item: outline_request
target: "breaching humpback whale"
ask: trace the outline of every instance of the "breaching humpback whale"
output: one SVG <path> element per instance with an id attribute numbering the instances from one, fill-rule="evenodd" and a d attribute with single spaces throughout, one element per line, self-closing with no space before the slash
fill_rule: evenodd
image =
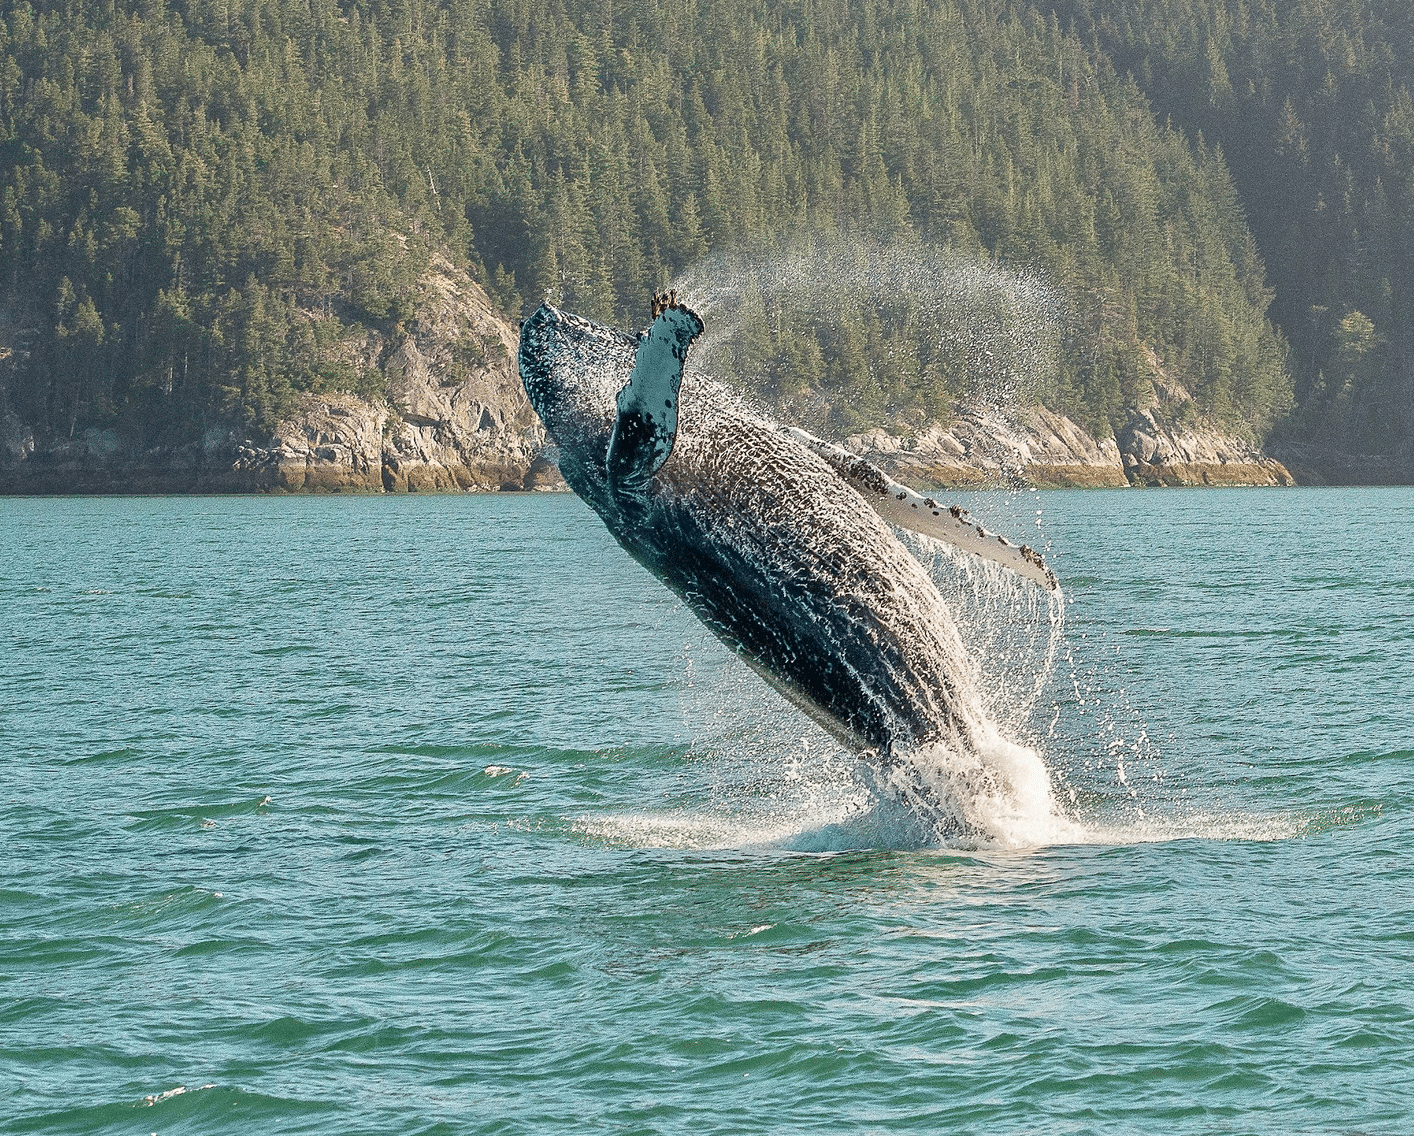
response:
<path id="1" fill-rule="evenodd" d="M 622 546 L 673 591 L 712 631 L 782 693 L 845 742 L 886 762 L 923 743 L 942 742 L 973 753 L 978 717 L 957 694 L 967 665 L 961 640 L 930 576 L 895 535 L 893 524 L 952 541 L 1054 588 L 1055 580 L 1036 552 L 987 533 L 959 509 L 949 509 L 896 483 L 868 462 L 799 430 L 776 426 L 754 413 L 722 385 L 684 368 L 690 346 L 703 330 L 703 321 L 672 294 L 654 297 L 651 324 L 636 337 L 544 304 L 522 324 L 518 363 L 527 394 L 559 451 L 560 470 L 570 487 L 596 511 Z"/>

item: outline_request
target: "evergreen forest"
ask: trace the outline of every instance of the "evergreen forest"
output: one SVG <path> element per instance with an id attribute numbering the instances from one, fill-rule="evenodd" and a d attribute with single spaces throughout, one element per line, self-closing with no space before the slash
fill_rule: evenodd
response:
<path id="1" fill-rule="evenodd" d="M 1274 298 L 1269 314 L 1287 340 L 1298 410 L 1286 432 L 1349 451 L 1394 452 L 1414 440 L 1414 88 L 1414 5 L 1398 0 L 1071 0 L 1052 6 L 1069 29 L 1139 82 L 1157 115 L 1222 153 L 1264 261 Z"/>
<path id="2" fill-rule="evenodd" d="M 1336 438 L 1349 449 L 1390 447 L 1409 435 L 1414 116 L 1407 83 L 1414 29 L 1397 0 L 1106 0 L 494 0 L 0 0 L 0 337 L 10 411 L 51 437 L 99 427 L 160 436 L 191 435 L 219 422 L 266 430 L 303 389 L 378 394 L 379 374 L 333 347 L 362 326 L 396 337 L 411 318 L 415 286 L 437 254 L 467 268 L 512 319 L 548 296 L 569 308 L 631 327 L 643 323 L 649 292 L 734 256 L 761 265 L 802 246 L 866 250 L 1043 286 L 1057 330 L 1025 393 L 1104 435 L 1163 383 L 1193 396 L 1184 406 L 1246 434 Z M 779 319 L 791 302 L 761 280 L 762 317 L 736 328 L 743 381 L 780 400 L 812 393 L 839 432 L 908 415 L 940 418 L 979 382 L 977 347 L 918 318 L 918 298 L 847 295 Z"/>

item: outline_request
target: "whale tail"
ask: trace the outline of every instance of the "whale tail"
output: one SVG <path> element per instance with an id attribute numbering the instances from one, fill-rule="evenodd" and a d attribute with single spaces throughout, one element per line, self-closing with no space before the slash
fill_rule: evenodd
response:
<path id="1" fill-rule="evenodd" d="M 703 321 L 695 312 L 678 302 L 675 291 L 652 297 L 652 324 L 640 335 L 629 381 L 617 396 L 617 415 L 606 456 L 606 471 L 611 492 L 642 494 L 649 480 L 669 458 L 677 433 L 679 392 L 687 350 L 704 329 Z"/>

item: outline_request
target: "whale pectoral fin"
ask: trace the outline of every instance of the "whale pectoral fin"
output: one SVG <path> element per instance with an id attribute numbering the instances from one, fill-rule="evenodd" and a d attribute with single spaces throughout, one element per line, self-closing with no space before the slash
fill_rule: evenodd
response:
<path id="1" fill-rule="evenodd" d="M 1056 578 L 1039 553 L 1027 546 L 1014 544 L 976 523 L 966 511 L 956 506 L 945 506 L 891 479 L 875 465 L 847 450 L 793 427 L 781 427 L 783 432 L 821 457 L 889 523 L 950 544 L 1002 565 L 1054 591 L 1060 590 Z"/>
<path id="2" fill-rule="evenodd" d="M 703 331 L 702 319 L 671 296 L 654 298 L 654 320 L 640 338 L 630 379 L 617 396 L 617 416 L 605 460 L 609 484 L 613 492 L 641 492 L 670 456 L 677 434 L 679 393 L 684 363 L 690 345 Z"/>

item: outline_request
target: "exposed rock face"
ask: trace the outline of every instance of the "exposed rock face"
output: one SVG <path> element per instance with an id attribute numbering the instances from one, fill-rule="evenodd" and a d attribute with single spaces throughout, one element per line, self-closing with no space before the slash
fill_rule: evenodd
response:
<path id="1" fill-rule="evenodd" d="M 1006 416 L 992 408 L 960 407 L 949 427 L 932 424 L 913 439 L 904 440 L 878 428 L 849 438 L 844 444 L 882 467 L 903 483 L 956 488 L 1028 483 L 1045 487 L 1068 486 L 1100 487 L 1128 485 L 1118 448 L 1113 439 L 1098 444 L 1071 420 L 1038 407 Z"/>
<path id="2" fill-rule="evenodd" d="M 1038 407 L 1003 413 L 990 407 L 962 406 L 948 429 L 934 424 L 908 441 L 879 428 L 850 438 L 845 443 L 905 483 L 954 488 L 1025 484 L 1043 487 L 1119 487 L 1129 485 L 1289 485 L 1295 482 L 1285 467 L 1249 443 L 1219 431 L 1166 426 L 1156 411 L 1136 412 L 1118 435 L 1097 441 L 1069 418 Z"/>
<path id="3" fill-rule="evenodd" d="M 1168 486 L 1274 486 L 1295 484 L 1295 480 L 1283 464 L 1263 453 L 1251 443 L 1219 432 L 1163 425 L 1153 410 L 1135 413 L 1117 437 L 1129 481 L 1135 485 Z"/>
<path id="4" fill-rule="evenodd" d="M 384 432 L 391 410 L 386 404 L 372 403 L 350 395 L 305 395 L 298 412 L 278 425 L 273 439 L 261 446 L 246 440 L 238 448 L 233 481 L 245 481 L 244 489 L 263 491 L 310 492 L 381 492 Z"/>
<path id="5" fill-rule="evenodd" d="M 263 444 L 243 442 L 234 469 L 254 490 L 300 492 L 399 492 L 563 488 L 557 472 L 542 456 L 545 446 L 544 430 L 526 398 L 514 363 L 519 332 L 495 314 L 483 290 L 445 261 L 438 261 L 413 331 L 381 356 L 389 399 L 370 401 L 350 395 L 305 395 L 297 412 L 280 423 L 273 438 Z"/>
<path id="6" fill-rule="evenodd" d="M 448 261 L 439 257 L 421 283 L 423 294 L 407 330 L 392 340 L 368 330 L 339 344 L 338 352 L 356 371 L 380 370 L 388 398 L 369 398 L 343 393 L 305 394 L 268 439 L 244 436 L 230 428 L 212 428 L 200 439 L 153 446 L 111 430 L 88 430 L 77 437 L 37 444 L 34 433 L 8 410 L 0 382 L 0 493 L 209 492 L 386 492 L 563 488 L 556 469 L 546 459 L 544 430 L 525 397 L 515 364 L 518 330 L 495 314 L 484 291 Z"/>

